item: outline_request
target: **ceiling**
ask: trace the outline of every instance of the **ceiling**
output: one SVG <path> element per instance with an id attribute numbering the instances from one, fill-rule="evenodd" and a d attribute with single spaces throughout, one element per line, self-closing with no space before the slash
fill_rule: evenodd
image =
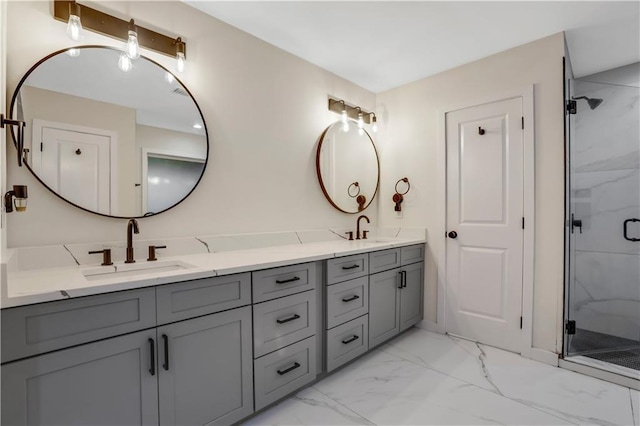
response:
<path id="1" fill-rule="evenodd" d="M 502 2 L 370 1 L 223 1 L 183 0 L 191 6 L 374 92 L 381 92 L 565 30 L 572 65 L 576 78 L 640 61 L 640 2 L 634 1 Z"/>

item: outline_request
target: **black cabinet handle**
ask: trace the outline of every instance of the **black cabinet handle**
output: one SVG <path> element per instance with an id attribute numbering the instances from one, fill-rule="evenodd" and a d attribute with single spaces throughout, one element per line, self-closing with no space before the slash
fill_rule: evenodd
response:
<path id="1" fill-rule="evenodd" d="M 400 276 L 400 283 L 398 287 L 396 288 L 401 289 L 403 288 L 403 280 L 404 278 L 403 271 L 399 271 L 398 273 Z"/>
<path id="2" fill-rule="evenodd" d="M 283 375 L 288 373 L 300 367 L 302 365 L 296 362 L 292 365 L 292 366 L 287 368 L 284 370 L 277 370 L 277 372 L 279 375 Z"/>
<path id="3" fill-rule="evenodd" d="M 290 279 L 284 280 L 276 280 L 277 285 L 278 284 L 281 284 L 293 282 L 301 280 L 300 279 L 300 277 L 296 276 Z"/>
<path id="4" fill-rule="evenodd" d="M 358 264 L 354 264 L 356 265 L 348 266 L 349 267 L 343 266 L 342 269 L 345 270 L 349 270 L 354 269 L 359 267 L 359 265 Z"/>
<path id="5" fill-rule="evenodd" d="M 162 335 L 164 346 L 164 360 L 163 367 L 165 371 L 169 371 L 169 345 L 168 336 L 165 334 Z"/>
<path id="6" fill-rule="evenodd" d="M 627 227 L 629 223 L 634 222 L 640 222 L 640 219 L 636 218 L 631 218 L 624 221 L 623 229 L 623 233 L 624 237 L 626 240 L 635 242 L 640 241 L 640 238 L 636 238 L 630 237 L 628 235 L 628 229 Z"/>
<path id="7" fill-rule="evenodd" d="M 283 324 L 297 319 L 301 318 L 300 315 L 296 314 L 294 314 L 294 315 L 288 318 L 275 320 L 279 324 Z"/>
<path id="8" fill-rule="evenodd" d="M 354 295 L 348 298 L 343 298 L 342 301 L 345 302 L 350 302 L 356 300 L 360 298 L 358 295 Z"/>
<path id="9" fill-rule="evenodd" d="M 153 338 L 149 338 L 148 340 L 150 352 L 150 367 L 149 372 L 153 377 L 156 373 L 155 368 L 155 342 Z"/>
<path id="10" fill-rule="evenodd" d="M 406 288 L 407 286 L 407 272 L 405 271 L 401 271 L 403 279 L 403 288 Z"/>
<path id="11" fill-rule="evenodd" d="M 348 344 L 354 341 L 359 339 L 359 336 L 355 335 L 354 335 L 350 338 L 341 342 L 344 344 Z"/>

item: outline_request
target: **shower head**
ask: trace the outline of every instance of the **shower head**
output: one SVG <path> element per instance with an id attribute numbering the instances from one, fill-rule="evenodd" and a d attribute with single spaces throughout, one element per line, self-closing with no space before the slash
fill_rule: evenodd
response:
<path id="1" fill-rule="evenodd" d="M 575 100 L 579 99 L 583 99 L 587 100 L 587 102 L 591 110 L 593 110 L 597 108 L 603 101 L 603 99 L 597 98 L 591 98 L 584 96 L 578 96 L 580 97 L 576 97 L 572 98 Z"/>

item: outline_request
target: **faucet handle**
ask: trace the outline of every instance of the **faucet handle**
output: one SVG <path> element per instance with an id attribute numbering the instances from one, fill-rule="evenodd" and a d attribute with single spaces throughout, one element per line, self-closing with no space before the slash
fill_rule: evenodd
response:
<path id="1" fill-rule="evenodd" d="M 363 234 L 362 239 L 367 239 L 367 235 L 369 232 L 369 230 L 363 230 Z"/>
<path id="2" fill-rule="evenodd" d="M 353 231 L 348 231 L 344 233 L 346 234 L 350 237 L 348 238 L 350 241 L 354 239 L 353 236 Z"/>
<path id="3" fill-rule="evenodd" d="M 113 265 L 113 263 L 111 257 L 111 249 L 107 248 L 106 249 L 94 251 L 89 251 L 88 254 L 103 254 L 103 261 L 101 265 L 104 266 L 108 266 Z"/>
<path id="4" fill-rule="evenodd" d="M 156 249 L 163 249 L 168 247 L 165 245 L 157 246 L 151 245 L 148 247 L 148 251 L 149 255 L 147 261 L 155 261 L 157 260 L 156 255 Z"/>

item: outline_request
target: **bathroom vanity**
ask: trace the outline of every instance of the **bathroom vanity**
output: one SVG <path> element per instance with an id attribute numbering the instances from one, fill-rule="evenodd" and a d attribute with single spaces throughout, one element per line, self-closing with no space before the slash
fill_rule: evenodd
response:
<path id="1" fill-rule="evenodd" d="M 345 242 L 319 243 L 313 260 L 298 262 L 292 257 L 285 266 L 269 267 L 249 263 L 252 257 L 248 254 L 244 265 L 235 264 L 236 273 L 183 281 L 180 275 L 173 275 L 174 284 L 148 285 L 149 280 L 129 280 L 129 290 L 108 292 L 108 286 L 92 286 L 103 293 L 2 309 L 2 424 L 95 424 L 98 418 L 102 424 L 228 424 L 237 422 L 291 394 L 358 357 L 423 319 L 424 243 L 373 243 Z M 300 261 L 311 258 L 300 253 Z M 330 252 L 320 256 L 320 248 Z"/>

